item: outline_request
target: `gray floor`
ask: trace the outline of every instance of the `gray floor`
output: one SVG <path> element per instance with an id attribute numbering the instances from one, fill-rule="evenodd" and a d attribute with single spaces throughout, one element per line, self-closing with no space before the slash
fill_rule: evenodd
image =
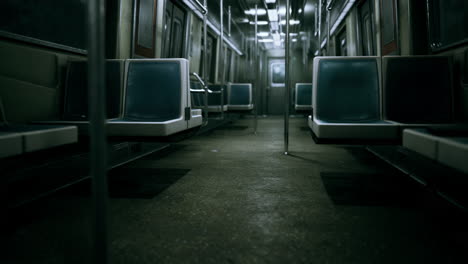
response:
<path id="1" fill-rule="evenodd" d="M 408 206 L 358 206 L 334 204 L 327 193 L 320 176 L 322 172 L 371 173 L 393 170 L 383 163 L 366 156 L 363 148 L 356 146 L 317 145 L 313 142 L 304 117 L 291 119 L 290 156 L 283 155 L 283 121 L 279 117 L 259 120 L 257 136 L 252 133 L 253 120 L 239 120 L 229 129 L 220 129 L 208 134 L 194 137 L 178 143 L 175 150 L 162 157 L 153 156 L 132 162 L 128 167 L 141 168 L 180 168 L 191 169 L 187 174 L 153 199 L 110 199 L 109 246 L 110 263 L 468 263 L 467 228 L 461 216 L 436 203 L 429 197 Z M 89 253 L 92 247 L 91 224 L 91 199 L 83 197 L 55 196 L 32 206 L 9 237 L 1 263 L 90 263 Z M 242 131 L 238 126 L 250 126 Z"/>

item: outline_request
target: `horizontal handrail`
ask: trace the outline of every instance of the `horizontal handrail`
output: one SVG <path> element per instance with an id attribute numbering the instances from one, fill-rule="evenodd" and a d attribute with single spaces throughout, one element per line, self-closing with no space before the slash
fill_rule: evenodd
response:
<path id="1" fill-rule="evenodd" d="M 206 15 L 208 11 L 206 7 L 197 0 L 192 0 L 192 2 L 193 2 L 197 5 L 200 10 L 200 12 L 204 15 L 205 13 Z"/>
<path id="2" fill-rule="evenodd" d="M 191 75 L 196 77 L 196 78 L 200 83 L 203 87 L 206 87 L 206 84 L 205 83 L 201 78 L 196 72 L 192 72 Z"/>

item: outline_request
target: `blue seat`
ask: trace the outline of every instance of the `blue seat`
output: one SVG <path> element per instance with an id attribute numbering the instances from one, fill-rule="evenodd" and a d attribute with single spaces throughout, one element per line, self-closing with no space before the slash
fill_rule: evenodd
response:
<path id="1" fill-rule="evenodd" d="M 167 136 L 202 124 L 201 110 L 197 109 L 191 109 L 191 102 L 189 90 L 189 67 L 188 60 L 184 59 L 134 59 L 126 61 L 125 68 L 125 83 L 124 94 L 123 113 L 121 117 L 117 119 L 108 120 L 108 134 L 112 136 Z"/>
<path id="2" fill-rule="evenodd" d="M 449 57 L 441 56 L 385 56 L 383 59 L 383 79 L 384 91 L 383 95 L 384 119 L 406 124 L 429 124 L 450 123 L 454 123 L 454 107 L 453 103 L 454 99 L 453 92 L 451 62 Z"/>
<path id="3" fill-rule="evenodd" d="M 397 139 L 399 135 L 399 127 L 395 123 L 383 121 L 381 117 L 380 96 L 380 57 L 315 57 L 314 61 L 312 102 L 314 111 L 313 116 L 309 116 L 309 125 L 317 138 L 332 139 Z"/>
<path id="4" fill-rule="evenodd" d="M 228 110 L 253 110 L 252 93 L 252 84 L 248 83 L 229 83 L 228 86 L 228 92 L 227 90 L 228 98 Z"/>
<path id="5" fill-rule="evenodd" d="M 211 112 L 219 112 L 223 111 L 223 112 L 228 110 L 228 96 L 227 92 L 226 85 L 214 84 L 210 85 L 208 85 L 208 89 L 217 92 L 221 91 L 221 88 L 223 88 L 223 104 L 221 108 L 221 93 L 212 93 L 208 94 L 208 111 Z"/>
<path id="6" fill-rule="evenodd" d="M 295 110 L 312 110 L 312 83 L 296 83 L 295 90 Z"/>

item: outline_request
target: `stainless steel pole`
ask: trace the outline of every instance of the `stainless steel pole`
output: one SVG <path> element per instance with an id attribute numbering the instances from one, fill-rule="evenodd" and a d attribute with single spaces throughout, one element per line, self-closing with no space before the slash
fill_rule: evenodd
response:
<path id="1" fill-rule="evenodd" d="M 284 127 L 284 139 L 285 149 L 284 154 L 288 156 L 289 144 L 289 113 L 290 101 L 289 103 L 290 97 L 290 72 L 289 68 L 290 58 L 290 14 L 289 9 L 290 11 L 290 0 L 286 0 L 286 25 L 285 48 L 285 74 L 286 78 L 285 83 L 285 100 Z"/>
<path id="2" fill-rule="evenodd" d="M 207 65 L 208 67 L 208 58 L 207 53 L 208 55 L 207 42 L 208 44 L 207 35 L 207 18 L 208 12 L 207 10 L 203 15 L 203 42 L 204 40 L 203 47 L 204 54 L 203 59 L 203 81 L 205 82 L 205 86 L 207 85 L 208 81 L 208 77 L 209 75 Z M 208 108 L 207 104 L 208 100 L 208 93 L 204 93 L 205 106 L 204 109 L 204 117 L 206 121 L 207 123 L 208 121 Z M 204 0 L 204 7 L 208 10 L 207 1 L 208 0 Z"/>
<path id="3" fill-rule="evenodd" d="M 88 0 L 88 76 L 90 128 L 90 172 L 92 180 L 92 187 L 94 206 L 94 250 L 93 255 L 95 263 L 108 263 L 107 224 L 108 193 L 107 178 L 107 142 L 105 128 L 105 80 L 105 0 Z"/>
<path id="4" fill-rule="evenodd" d="M 220 93 L 221 99 L 221 104 L 220 108 L 221 112 L 221 119 L 224 119 L 224 90 L 223 92 L 225 81 L 225 67 L 224 46 L 224 33 L 223 16 L 224 12 L 223 7 L 223 0 L 220 0 L 220 50 L 220 54 L 219 59 L 220 57 L 220 64 L 219 62 L 221 73 L 221 95 Z"/>
<path id="5" fill-rule="evenodd" d="M 255 5 L 255 30 L 254 35 L 255 33 L 254 41 L 255 39 L 254 46 L 254 70 L 255 74 L 254 79 L 255 80 L 254 85 L 254 90 L 253 88 L 254 94 L 254 134 L 257 134 L 258 124 L 258 102 L 257 98 L 259 86 L 258 75 L 258 44 L 258 35 L 257 37 L 258 31 L 258 5 Z"/>

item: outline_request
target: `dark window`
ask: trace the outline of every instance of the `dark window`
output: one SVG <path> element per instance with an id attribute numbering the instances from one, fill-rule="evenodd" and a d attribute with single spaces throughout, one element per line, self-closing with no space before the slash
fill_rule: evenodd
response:
<path id="1" fill-rule="evenodd" d="M 360 42 L 362 55 L 367 56 L 371 55 L 375 55 L 374 31 L 373 26 L 373 11 L 371 3 L 373 3 L 373 1 L 366 0 L 359 8 L 359 12 L 360 24 L 359 28 L 360 34 Z"/>
<path id="2" fill-rule="evenodd" d="M 167 58 L 184 58 L 184 44 L 185 28 L 186 14 L 184 10 L 180 7 L 175 4 L 171 1 L 166 1 L 166 7 L 164 33 L 164 46 L 163 50 L 162 57 Z"/>
<path id="3" fill-rule="evenodd" d="M 347 56 L 347 46 L 346 33 L 346 29 L 344 26 L 343 28 L 338 34 L 336 38 L 336 55 L 339 56 Z"/>
<path id="4" fill-rule="evenodd" d="M 429 0 L 428 20 L 429 24 L 429 40 L 431 51 L 436 51 L 456 45 L 468 42 L 468 1 L 462 0 Z"/>

